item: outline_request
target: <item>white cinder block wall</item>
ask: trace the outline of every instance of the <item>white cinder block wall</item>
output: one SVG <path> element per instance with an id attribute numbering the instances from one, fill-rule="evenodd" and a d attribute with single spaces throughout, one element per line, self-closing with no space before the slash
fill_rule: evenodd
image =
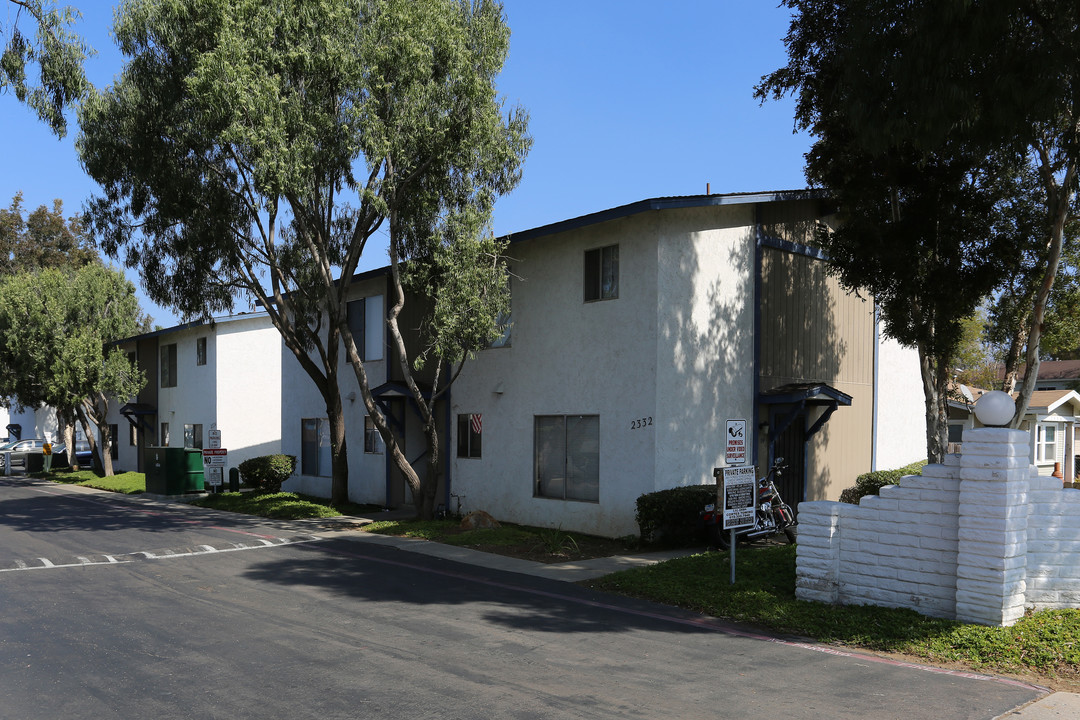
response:
<path id="1" fill-rule="evenodd" d="M 1042 477 L 1027 463 L 1027 433 L 999 428 L 982 428 L 965 432 L 964 455 L 951 456 L 944 465 L 926 465 L 923 476 L 904 477 L 898 486 L 884 487 L 880 496 L 866 496 L 858 506 L 834 502 L 801 503 L 797 570 L 797 598 L 814 601 L 910 608 L 928 615 L 994 625 L 1011 625 L 1028 609 L 1080 607 L 1080 490 L 1062 488 L 1059 479 Z"/>

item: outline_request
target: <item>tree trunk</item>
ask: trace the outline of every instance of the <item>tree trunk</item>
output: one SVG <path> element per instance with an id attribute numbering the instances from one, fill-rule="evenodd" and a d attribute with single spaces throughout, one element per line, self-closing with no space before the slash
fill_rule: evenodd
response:
<path id="1" fill-rule="evenodd" d="M 88 442 L 91 452 L 93 470 L 99 474 L 104 474 L 104 468 L 99 444 L 96 437 L 91 428 L 91 424 L 83 407 L 76 407 L 76 414 L 82 426 Z"/>
<path id="2" fill-rule="evenodd" d="M 349 502 L 349 469 L 347 451 L 346 429 L 340 393 L 338 389 L 338 379 L 335 370 L 327 375 L 327 386 L 334 389 L 325 399 L 330 436 L 332 468 L 331 503 L 339 506 Z"/>
<path id="3" fill-rule="evenodd" d="M 61 438 L 61 442 L 64 442 L 69 467 L 73 469 L 78 469 L 75 452 L 75 412 L 73 408 L 57 408 L 58 428 Z"/>
<path id="4" fill-rule="evenodd" d="M 1039 363 L 1039 346 L 1047 302 L 1056 277 L 1062 251 L 1065 224 L 1074 198 L 1073 188 L 1077 167 L 1074 163 L 1069 165 L 1060 184 L 1049 170 L 1049 161 L 1043 160 L 1043 175 L 1049 207 L 1050 232 L 1046 271 L 1036 294 L 1034 305 L 1030 318 L 1026 348 L 1026 363 L 1025 376 L 1015 403 L 1015 411 L 1009 427 L 1019 428 L 1024 419 L 1037 381 Z"/>
<path id="5" fill-rule="evenodd" d="M 921 343 L 918 348 L 920 365 L 920 372 L 923 385 L 926 417 L 927 463 L 939 463 L 943 461 L 947 446 L 948 428 L 947 400 L 945 394 L 947 386 L 942 387 L 940 365 L 935 357 L 928 354 Z"/>

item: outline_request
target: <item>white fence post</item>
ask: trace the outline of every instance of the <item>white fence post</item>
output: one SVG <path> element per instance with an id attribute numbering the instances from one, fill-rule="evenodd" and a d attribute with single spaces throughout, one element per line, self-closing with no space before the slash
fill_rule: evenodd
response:
<path id="1" fill-rule="evenodd" d="M 956 595 L 956 618 L 961 621 L 992 625 L 1011 625 L 1024 615 L 1026 584 L 1028 504 L 1027 499 L 1030 473 L 1028 432 L 1003 428 L 980 428 L 965 430 L 961 457 Z"/>

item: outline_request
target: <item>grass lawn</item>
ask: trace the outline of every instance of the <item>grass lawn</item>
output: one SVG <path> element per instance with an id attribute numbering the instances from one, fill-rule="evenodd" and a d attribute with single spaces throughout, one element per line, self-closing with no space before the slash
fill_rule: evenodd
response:
<path id="1" fill-rule="evenodd" d="M 330 518 L 345 515 L 358 515 L 367 514 L 381 510 L 379 506 L 348 504 L 341 506 L 335 506 L 327 499 L 311 497 L 289 492 L 266 493 L 262 492 L 227 492 L 208 495 L 195 500 L 191 504 L 203 507 L 276 519 Z"/>
<path id="2" fill-rule="evenodd" d="M 691 609 L 706 614 L 747 623 L 779 633 L 870 650 L 902 654 L 928 663 L 1022 676 L 1027 680 L 1064 690 L 1080 691 L 1080 610 L 1046 611 L 1030 614 L 1010 628 L 996 628 L 925 617 L 913 611 L 865 606 L 836 606 L 799 601 L 795 597 L 795 546 L 771 546 L 736 549 L 736 584 L 730 584 L 730 558 L 727 552 L 701 554 L 622 572 L 581 584 L 604 590 Z"/>
<path id="3" fill-rule="evenodd" d="M 145 477 L 144 473 L 130 472 L 121 473 L 110 477 L 101 477 L 91 470 L 72 471 L 68 470 L 55 470 L 47 474 L 43 472 L 33 473 L 32 477 L 42 478 L 59 483 L 79 485 L 98 489 L 126 494 L 136 494 L 145 492 Z"/>

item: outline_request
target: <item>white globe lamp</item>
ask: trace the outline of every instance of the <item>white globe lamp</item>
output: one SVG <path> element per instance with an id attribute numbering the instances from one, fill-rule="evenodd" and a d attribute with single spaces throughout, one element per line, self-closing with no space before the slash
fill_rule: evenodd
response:
<path id="1" fill-rule="evenodd" d="M 975 403 L 975 415 L 984 426 L 992 427 L 1008 426 L 1015 412 L 1015 402 L 1009 394 L 1002 391 L 991 391 L 981 396 Z"/>

